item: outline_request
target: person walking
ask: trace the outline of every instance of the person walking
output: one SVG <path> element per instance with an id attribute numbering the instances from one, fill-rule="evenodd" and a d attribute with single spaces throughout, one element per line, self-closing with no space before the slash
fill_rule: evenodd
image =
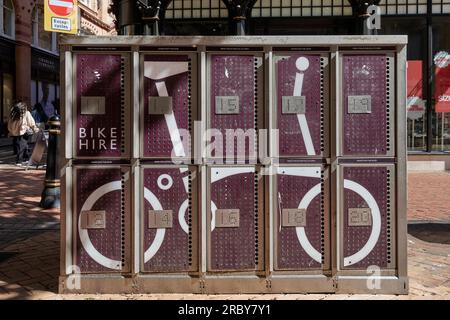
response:
<path id="1" fill-rule="evenodd" d="M 41 103 L 37 103 L 31 113 L 32 116 L 35 121 L 36 125 L 41 129 L 44 130 L 46 126 L 48 119 L 47 115 L 46 115 L 42 106 Z"/>
<path id="2" fill-rule="evenodd" d="M 28 140 L 34 133 L 39 132 L 39 128 L 37 127 L 33 118 L 31 114 L 28 110 L 26 104 L 22 102 L 17 102 L 19 103 L 14 104 L 10 111 L 8 122 L 8 128 L 9 134 L 13 139 L 13 147 L 16 154 L 16 165 L 22 166 L 24 161 L 26 161 L 29 156 L 28 144 Z"/>

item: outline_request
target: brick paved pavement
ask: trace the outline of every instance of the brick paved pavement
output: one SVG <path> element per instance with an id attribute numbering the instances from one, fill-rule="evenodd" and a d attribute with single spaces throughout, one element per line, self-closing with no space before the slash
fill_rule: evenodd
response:
<path id="1" fill-rule="evenodd" d="M 444 221 L 450 223 L 450 172 L 435 172 L 421 173 L 413 172 L 408 174 L 408 220 L 415 221 L 415 220 L 438 221 Z"/>
<path id="2" fill-rule="evenodd" d="M 205 299 L 205 296 L 195 295 L 89 295 L 60 295 L 56 294 L 59 260 L 59 216 L 57 210 L 42 210 L 38 208 L 44 174 L 42 170 L 24 171 L 15 167 L 0 165 L 0 299 L 178 299 Z M 438 299 L 450 299 L 450 173 L 409 173 L 409 209 L 408 213 L 410 222 L 408 240 L 408 264 L 410 279 L 410 294 L 405 296 L 381 295 L 292 295 L 228 295 L 208 296 L 207 299 Z"/>

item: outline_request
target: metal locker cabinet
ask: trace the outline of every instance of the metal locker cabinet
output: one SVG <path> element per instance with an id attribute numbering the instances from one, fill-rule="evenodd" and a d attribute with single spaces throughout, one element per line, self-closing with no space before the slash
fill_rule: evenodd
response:
<path id="1" fill-rule="evenodd" d="M 274 74 L 273 78 L 274 98 L 274 105 L 276 109 L 274 113 L 276 127 L 279 131 L 278 151 L 280 157 L 325 157 L 329 156 L 328 147 L 328 131 L 329 107 L 328 103 L 329 87 L 329 52 L 301 52 L 302 48 L 298 48 L 299 52 L 286 52 L 287 48 L 274 48 L 273 63 Z"/>
<path id="2" fill-rule="evenodd" d="M 141 188 L 140 192 L 141 200 L 141 231 L 142 235 L 141 250 L 142 272 L 157 273 L 193 272 L 198 270 L 198 233 L 197 194 L 196 190 L 197 172 L 195 166 L 153 165 L 143 165 L 141 169 Z"/>
<path id="3" fill-rule="evenodd" d="M 362 52 L 354 51 L 350 53 L 341 53 L 339 62 L 340 70 L 340 100 L 339 125 L 340 129 L 339 138 L 339 156 L 395 156 L 395 108 L 396 104 L 395 97 L 395 54 L 391 52 Z"/>
<path id="4" fill-rule="evenodd" d="M 211 272 L 244 271 L 255 271 L 262 270 L 264 261 L 263 248 L 263 240 L 264 220 L 262 208 L 263 181 L 256 166 L 235 166 L 231 167 L 221 166 L 206 167 L 208 171 L 207 210 L 207 271 Z"/>
<path id="5" fill-rule="evenodd" d="M 384 269 L 396 270 L 396 216 L 395 181 L 396 173 L 394 164 L 372 164 L 368 165 L 354 164 L 343 164 L 338 166 L 338 210 L 339 258 L 339 265 L 341 270 L 361 270 L 366 271 L 369 267 L 374 266 Z"/>
<path id="6" fill-rule="evenodd" d="M 73 154 L 75 158 L 125 158 L 130 156 L 130 118 L 129 109 L 131 96 L 128 92 L 130 87 L 130 56 L 126 53 L 105 53 L 79 52 L 74 54 L 73 76 L 74 90 L 73 114 L 75 115 L 73 128 L 74 132 Z"/>
<path id="7" fill-rule="evenodd" d="M 130 189 L 129 176 L 130 168 L 126 166 L 103 166 L 82 165 L 74 167 L 73 190 L 74 220 L 73 218 L 74 237 L 73 260 L 75 265 L 80 268 L 80 273 L 117 273 L 130 271 L 129 257 L 130 253 L 129 245 L 130 241 Z"/>
<path id="8" fill-rule="evenodd" d="M 264 98 L 263 94 L 264 82 L 263 58 L 261 53 L 235 53 L 231 52 L 226 54 L 221 52 L 209 53 L 207 57 L 207 76 L 206 80 L 207 86 L 206 98 L 207 120 L 207 129 L 212 129 L 211 134 L 220 134 L 223 144 L 218 143 L 216 138 L 215 142 L 218 148 L 207 154 L 207 158 L 213 158 L 223 160 L 232 158 L 232 162 L 242 162 L 247 159 L 256 162 L 258 146 L 257 128 L 261 128 L 263 117 L 262 107 Z M 245 143 L 234 142 L 234 144 L 227 143 L 227 139 L 234 139 L 232 130 L 249 134 L 245 139 Z M 213 50 L 220 50 L 220 48 L 209 48 Z"/>
<path id="9" fill-rule="evenodd" d="M 274 188 L 273 194 L 274 244 L 274 271 L 289 271 L 330 270 L 329 203 L 329 189 L 328 168 L 320 164 L 303 165 L 281 164 L 275 167 Z"/>
<path id="10" fill-rule="evenodd" d="M 171 53 L 158 52 L 141 54 L 141 68 L 142 72 L 141 87 L 141 151 L 141 158 L 190 158 L 191 152 L 191 147 L 189 139 L 192 129 L 192 123 L 196 116 L 197 101 L 196 97 L 197 83 L 197 71 L 196 54 L 187 52 Z"/>

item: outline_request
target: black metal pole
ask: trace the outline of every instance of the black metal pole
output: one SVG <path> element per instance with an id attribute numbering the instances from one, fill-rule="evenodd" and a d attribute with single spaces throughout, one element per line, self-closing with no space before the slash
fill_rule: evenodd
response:
<path id="1" fill-rule="evenodd" d="M 257 0 L 221 0 L 226 5 L 228 12 L 229 17 L 230 29 L 235 35 L 246 35 L 247 30 L 247 26 L 246 22 L 251 16 L 251 12 L 256 1 Z"/>
<path id="2" fill-rule="evenodd" d="M 149 19 L 148 18 L 147 23 L 145 19 L 143 19 L 144 23 L 144 30 L 143 34 L 146 35 L 158 36 L 160 35 L 159 28 L 159 19 Z"/>
<path id="3" fill-rule="evenodd" d="M 172 0 L 136 0 L 136 6 L 140 15 L 143 27 L 143 35 L 149 35 L 158 36 L 164 33 L 163 25 L 164 26 L 165 13 L 168 7 Z"/>
<path id="4" fill-rule="evenodd" d="M 48 122 L 49 128 L 49 136 L 47 158 L 47 164 L 45 180 L 45 186 L 41 196 L 40 206 L 45 209 L 52 208 L 60 208 L 60 183 L 59 166 L 57 156 L 59 153 L 58 143 L 60 132 L 61 122 L 60 115 L 55 115 L 50 118 Z"/>
<path id="5" fill-rule="evenodd" d="M 119 34 L 122 35 L 134 35 L 139 34 L 139 24 L 137 20 L 136 11 L 136 0 L 120 0 L 119 3 L 118 14 Z"/>

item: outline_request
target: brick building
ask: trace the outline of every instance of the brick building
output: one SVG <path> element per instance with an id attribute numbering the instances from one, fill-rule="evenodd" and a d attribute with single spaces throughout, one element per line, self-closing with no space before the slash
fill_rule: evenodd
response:
<path id="1" fill-rule="evenodd" d="M 32 106 L 42 99 L 44 92 L 48 91 L 48 100 L 57 108 L 59 103 L 59 67 L 58 36 L 54 33 L 44 31 L 44 0 L 0 0 L 0 137 L 6 135 L 5 125 L 11 104 L 16 98 L 26 101 Z M 80 16 L 80 34 L 92 34 L 105 35 L 114 32 L 113 18 L 108 14 L 109 0 L 79 0 Z"/>

